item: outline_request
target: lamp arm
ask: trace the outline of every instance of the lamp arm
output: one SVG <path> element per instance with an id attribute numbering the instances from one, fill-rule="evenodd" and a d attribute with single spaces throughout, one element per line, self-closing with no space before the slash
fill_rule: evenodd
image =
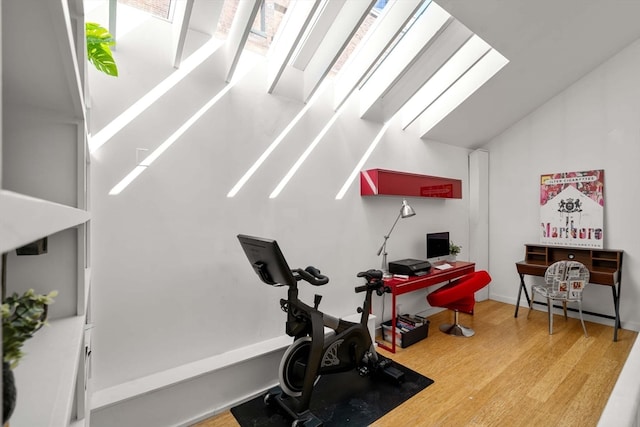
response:
<path id="1" fill-rule="evenodd" d="M 387 235 L 385 236 L 384 237 L 384 241 L 382 245 L 377 253 L 377 256 L 380 256 L 383 251 L 386 247 L 386 243 L 389 236 Z"/>
<path id="2" fill-rule="evenodd" d="M 400 212 L 389 231 L 384 237 L 384 241 L 377 254 L 379 256 L 383 251 L 386 247 L 386 245 L 387 241 L 396 225 L 400 218 L 401 218 L 402 212 Z"/>

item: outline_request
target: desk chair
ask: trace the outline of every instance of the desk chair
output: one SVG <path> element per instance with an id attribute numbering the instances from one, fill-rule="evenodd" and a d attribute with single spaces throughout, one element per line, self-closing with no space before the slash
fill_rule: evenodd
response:
<path id="1" fill-rule="evenodd" d="M 589 281 L 590 275 L 589 271 L 582 263 L 575 261 L 566 261 L 562 260 L 550 265 L 545 272 L 544 280 L 544 284 L 532 285 L 531 290 L 531 300 L 527 317 L 528 318 L 534 303 L 534 298 L 536 294 L 540 295 L 546 298 L 548 311 L 549 325 L 549 334 L 553 335 L 553 315 L 552 310 L 554 301 L 562 301 L 565 320 L 567 320 L 567 302 L 577 302 L 580 319 L 585 336 L 588 336 L 584 322 L 582 312 L 582 291 L 584 287 Z"/>
<path id="2" fill-rule="evenodd" d="M 475 293 L 489 284 L 491 280 L 490 275 L 484 270 L 471 273 L 460 278 L 434 291 L 427 296 L 427 300 L 431 306 L 438 307 L 444 307 L 454 311 L 454 323 L 440 325 L 439 329 L 443 332 L 450 335 L 466 337 L 471 337 L 476 333 L 470 328 L 459 324 L 459 312 L 461 311 L 472 315 L 475 304 Z"/>

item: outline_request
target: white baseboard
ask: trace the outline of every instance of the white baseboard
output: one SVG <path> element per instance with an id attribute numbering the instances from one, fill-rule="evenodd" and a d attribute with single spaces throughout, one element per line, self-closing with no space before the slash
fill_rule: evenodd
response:
<path id="1" fill-rule="evenodd" d="M 222 412 L 253 398 L 268 389 L 278 384 L 278 371 L 281 358 L 293 339 L 284 335 L 202 360 L 180 366 L 155 374 L 94 392 L 92 396 L 91 413 L 91 427 L 133 426 L 174 427 L 188 426 Z M 369 319 L 369 331 L 374 330 L 376 318 L 372 315 Z M 358 321 L 360 316 L 347 316 L 345 320 Z M 332 330 L 325 328 L 325 335 L 333 334 Z"/>
<path id="2" fill-rule="evenodd" d="M 277 384 L 278 367 L 285 350 L 291 342 L 292 337 L 284 336 L 232 351 L 196 362 L 184 365 L 150 376 L 95 392 L 92 397 L 91 427 L 134 426 L 186 426 L 198 421 L 226 410 Z"/>

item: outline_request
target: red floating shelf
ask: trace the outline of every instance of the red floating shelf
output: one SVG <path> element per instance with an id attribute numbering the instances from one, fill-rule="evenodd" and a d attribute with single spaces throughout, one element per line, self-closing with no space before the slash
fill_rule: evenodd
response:
<path id="1" fill-rule="evenodd" d="M 445 178 L 379 169 L 370 169 L 360 173 L 361 196 L 393 195 L 416 197 L 445 198 L 462 199 L 462 181 L 457 179 Z"/>

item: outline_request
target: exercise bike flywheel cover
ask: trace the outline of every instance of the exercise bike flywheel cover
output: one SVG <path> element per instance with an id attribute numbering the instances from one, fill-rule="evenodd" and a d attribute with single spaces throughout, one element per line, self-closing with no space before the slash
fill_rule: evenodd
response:
<path id="1" fill-rule="evenodd" d="M 280 386 L 284 393 L 292 397 L 298 397 L 302 395 L 304 376 L 304 372 L 296 378 L 296 362 L 301 361 L 304 365 L 307 362 L 311 346 L 312 337 L 306 336 L 297 339 L 287 348 L 280 362 L 279 370 L 278 370 Z M 320 377 L 319 374 L 314 381 L 315 386 Z"/>

